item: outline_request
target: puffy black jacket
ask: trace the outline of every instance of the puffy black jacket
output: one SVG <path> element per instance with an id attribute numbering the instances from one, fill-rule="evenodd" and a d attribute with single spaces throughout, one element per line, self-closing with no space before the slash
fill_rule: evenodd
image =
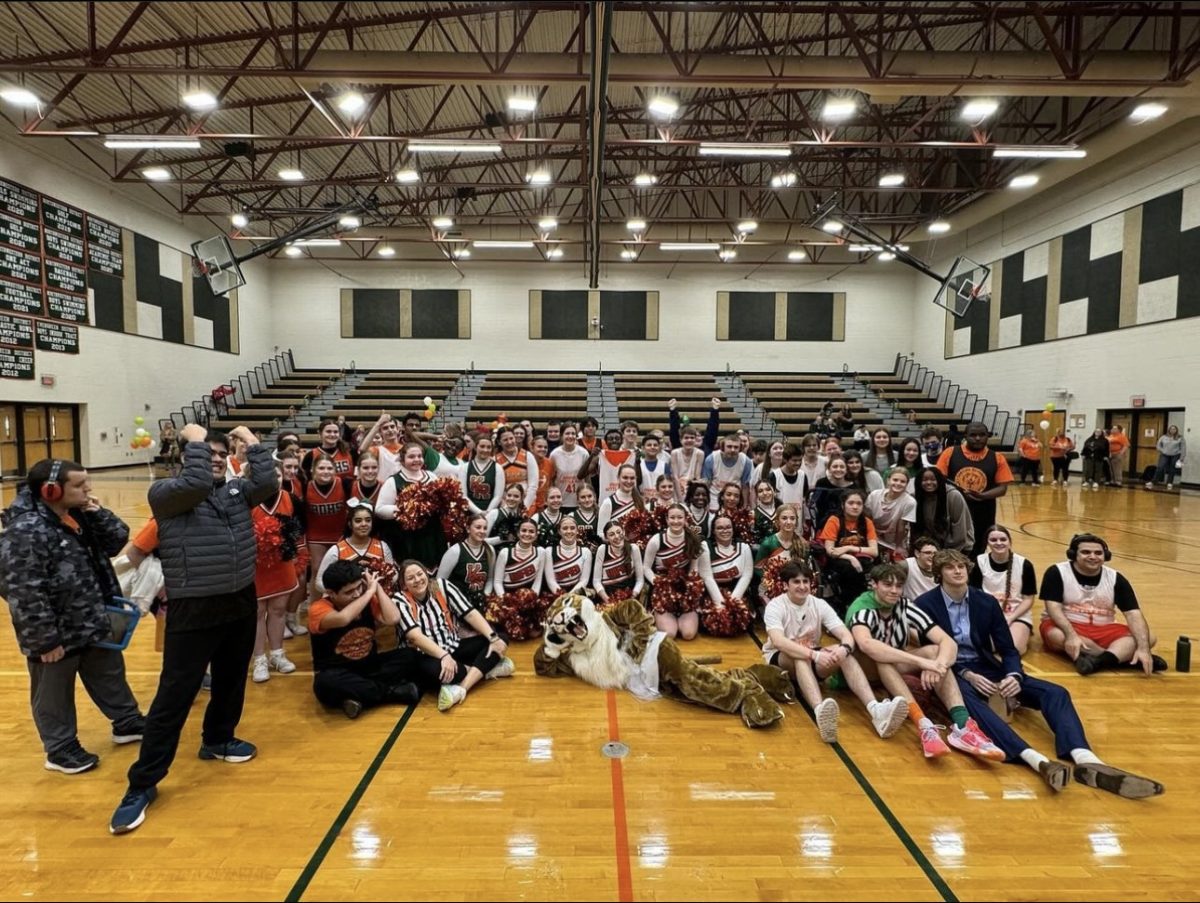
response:
<path id="1" fill-rule="evenodd" d="M 5 514 L 5 532 L 0 535 L 0 594 L 7 600 L 21 652 L 32 659 L 61 646 L 70 654 L 108 636 L 111 628 L 105 605 L 120 589 L 109 559 L 120 551 L 130 536 L 127 525 L 107 509 L 91 512 L 73 510 L 69 513 L 79 525 L 79 533 L 67 525 L 46 504 L 36 503 L 25 487 Z"/>
<path id="2" fill-rule="evenodd" d="M 168 598 L 178 599 L 235 593 L 254 582 L 256 558 L 256 543 L 251 514 L 254 505 L 274 499 L 280 487 L 269 449 L 260 444 L 249 446 L 246 476 L 219 482 L 212 479 L 210 447 L 206 442 L 188 442 L 183 449 L 183 467 L 180 476 L 157 481 L 149 489 L 149 502 L 159 528 L 159 547 Z"/>

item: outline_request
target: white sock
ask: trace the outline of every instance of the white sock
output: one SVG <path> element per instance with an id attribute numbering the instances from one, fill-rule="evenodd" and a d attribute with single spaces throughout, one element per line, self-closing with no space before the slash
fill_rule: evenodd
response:
<path id="1" fill-rule="evenodd" d="M 927 717 L 923 717 L 918 721 L 919 728 L 923 730 L 928 729 L 933 727 L 932 721 Z"/>
<path id="2" fill-rule="evenodd" d="M 272 649 L 269 654 L 273 657 L 279 657 L 283 656 L 284 650 L 281 648 L 277 649 Z"/>
<path id="3" fill-rule="evenodd" d="M 1047 757 L 1031 748 L 1026 748 L 1020 754 L 1020 758 L 1034 770 L 1038 771 L 1040 764 L 1051 761 Z"/>
<path id="4" fill-rule="evenodd" d="M 1084 764 L 1098 765 L 1104 763 L 1090 749 L 1084 748 L 1071 749 L 1070 756 L 1075 764 L 1083 765 Z"/>

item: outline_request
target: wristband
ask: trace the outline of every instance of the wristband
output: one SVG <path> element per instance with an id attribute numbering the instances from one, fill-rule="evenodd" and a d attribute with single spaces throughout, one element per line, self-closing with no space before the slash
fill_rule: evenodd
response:
<path id="1" fill-rule="evenodd" d="M 491 633 L 488 637 L 489 642 L 496 642 L 501 638 L 495 633 Z"/>

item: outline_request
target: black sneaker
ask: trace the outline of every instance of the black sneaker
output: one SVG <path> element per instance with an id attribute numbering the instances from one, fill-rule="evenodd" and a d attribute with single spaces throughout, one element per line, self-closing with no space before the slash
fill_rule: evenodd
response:
<path id="1" fill-rule="evenodd" d="M 347 718 L 353 720 L 357 718 L 363 710 L 363 705 L 360 701 L 353 699 L 346 699 L 342 704 L 342 709 Z"/>
<path id="2" fill-rule="evenodd" d="M 1099 656 L 1092 655 L 1088 653 L 1081 652 L 1074 662 L 1074 667 L 1079 674 L 1084 676 L 1089 675 L 1098 670 L 1100 662 Z"/>
<path id="3" fill-rule="evenodd" d="M 389 698 L 392 702 L 404 705 L 416 704 L 420 701 L 421 695 L 421 691 L 415 683 L 409 682 L 405 682 L 394 686 L 389 689 Z"/>
<path id="4" fill-rule="evenodd" d="M 113 727 L 113 743 L 120 745 L 142 741 L 145 728 L 145 719 L 142 715 Z"/>
<path id="5" fill-rule="evenodd" d="M 1163 657 L 1156 655 L 1152 655 L 1152 671 L 1156 673 L 1168 670 L 1168 663 Z"/>
<path id="6" fill-rule="evenodd" d="M 84 750 L 77 740 L 70 745 L 48 755 L 44 766 L 47 770 L 56 771 L 66 774 L 78 774 L 92 769 L 98 766 L 100 760 L 98 756 Z"/>

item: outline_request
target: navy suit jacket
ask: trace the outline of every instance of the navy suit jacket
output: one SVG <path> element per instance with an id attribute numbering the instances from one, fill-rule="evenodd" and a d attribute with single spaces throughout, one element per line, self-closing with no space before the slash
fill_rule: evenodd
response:
<path id="1" fill-rule="evenodd" d="M 993 663 L 1005 674 L 1024 675 L 1020 657 L 1013 642 L 1009 626 L 1004 617 L 1003 611 L 995 597 L 981 589 L 969 587 L 967 599 L 972 643 L 982 661 Z M 951 619 L 940 586 L 918 596 L 914 603 L 932 618 L 937 625 L 950 636 L 954 636 Z M 964 666 L 956 663 L 953 670 L 958 674 Z"/>

